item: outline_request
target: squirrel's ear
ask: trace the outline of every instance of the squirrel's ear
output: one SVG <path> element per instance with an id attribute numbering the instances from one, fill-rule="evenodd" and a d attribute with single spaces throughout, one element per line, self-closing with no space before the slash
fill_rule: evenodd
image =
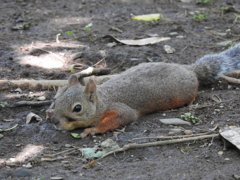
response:
<path id="1" fill-rule="evenodd" d="M 89 96 L 89 100 L 92 102 L 94 102 L 96 98 L 96 85 L 92 79 L 90 79 L 88 83 L 87 83 L 84 91 L 87 96 Z"/>
<path id="2" fill-rule="evenodd" d="M 96 85 L 92 79 L 91 78 L 87 84 L 86 83 L 85 92 L 86 94 L 94 92 L 96 89 Z"/>
<path id="3" fill-rule="evenodd" d="M 79 82 L 79 81 L 76 75 L 71 75 L 68 81 L 69 85 L 72 86 L 80 83 Z"/>

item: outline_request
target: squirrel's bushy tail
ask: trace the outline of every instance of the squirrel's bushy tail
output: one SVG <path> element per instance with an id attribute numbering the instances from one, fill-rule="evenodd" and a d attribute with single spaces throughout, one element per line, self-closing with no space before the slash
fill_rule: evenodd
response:
<path id="1" fill-rule="evenodd" d="M 191 68 L 192 66 L 194 72 L 196 73 L 198 78 L 201 85 L 205 85 L 214 83 L 218 79 L 220 75 L 231 72 L 231 71 L 235 70 L 240 69 L 240 43 L 220 53 L 216 54 L 205 55 L 205 56 L 201 58 L 191 65 Z"/>

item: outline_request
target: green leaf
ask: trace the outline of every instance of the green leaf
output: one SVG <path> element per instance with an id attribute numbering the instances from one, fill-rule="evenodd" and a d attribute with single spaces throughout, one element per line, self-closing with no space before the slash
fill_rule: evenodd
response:
<path id="1" fill-rule="evenodd" d="M 7 131 L 9 131 L 17 127 L 19 125 L 17 124 L 12 127 L 7 129 L 0 129 L 0 132 Z"/>
<path id="2" fill-rule="evenodd" d="M 234 12 L 234 16 L 239 17 L 240 17 L 240 15 L 235 13 Z"/>
<path id="3" fill-rule="evenodd" d="M 0 106 L 3 107 L 5 107 L 8 103 L 5 101 L 1 102 L 0 101 Z"/>
<path id="4" fill-rule="evenodd" d="M 141 15 L 137 16 L 131 15 L 131 18 L 135 20 L 150 21 L 155 21 L 160 19 L 161 18 L 161 14 L 148 14 L 146 15 Z"/>
<path id="5" fill-rule="evenodd" d="M 83 152 L 83 156 L 86 158 L 99 158 L 106 154 L 108 152 L 104 150 L 99 150 L 95 147 L 93 148 L 83 148 L 79 149 Z"/>
<path id="6" fill-rule="evenodd" d="M 71 30 L 73 31 L 67 31 L 66 34 L 72 34 L 76 32 L 76 30 Z"/>
<path id="7" fill-rule="evenodd" d="M 83 30 L 86 30 L 91 28 L 93 24 L 91 23 L 90 23 L 84 27 Z"/>
<path id="8" fill-rule="evenodd" d="M 71 133 L 71 135 L 75 138 L 81 138 L 81 135 L 78 133 Z"/>
<path id="9" fill-rule="evenodd" d="M 74 72 L 74 66 L 72 66 L 69 68 L 70 72 Z"/>

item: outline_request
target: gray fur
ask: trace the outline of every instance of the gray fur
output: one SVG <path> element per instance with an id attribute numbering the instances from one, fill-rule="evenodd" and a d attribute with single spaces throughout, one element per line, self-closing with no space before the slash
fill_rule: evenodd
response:
<path id="1" fill-rule="evenodd" d="M 214 83 L 218 79 L 220 75 L 231 72 L 231 71 L 235 70 L 240 69 L 240 43 L 220 53 L 216 54 L 214 54 L 206 55 L 198 60 L 193 64 L 192 64 L 190 68 L 194 69 L 193 70 L 197 75 L 199 81 L 201 85 L 206 85 Z"/>

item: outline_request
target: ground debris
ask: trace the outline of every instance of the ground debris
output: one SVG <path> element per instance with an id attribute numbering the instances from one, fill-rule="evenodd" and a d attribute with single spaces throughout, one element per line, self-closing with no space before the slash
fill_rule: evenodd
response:
<path id="1" fill-rule="evenodd" d="M 233 126 L 229 126 L 227 127 L 221 128 L 220 130 L 220 134 L 224 139 L 225 140 L 230 143 L 236 147 L 240 150 L 240 127 Z M 224 148 L 226 149 L 227 144 L 224 140 Z"/>

